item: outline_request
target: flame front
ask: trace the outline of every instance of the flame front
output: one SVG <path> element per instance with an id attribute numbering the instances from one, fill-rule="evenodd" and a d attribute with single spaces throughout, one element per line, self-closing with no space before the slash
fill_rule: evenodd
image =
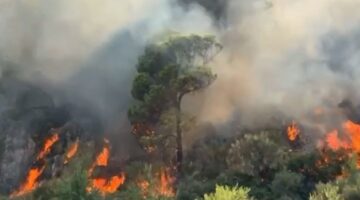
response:
<path id="1" fill-rule="evenodd" d="M 79 140 L 77 138 L 76 142 L 71 145 L 68 150 L 65 156 L 64 164 L 66 164 L 70 161 L 72 157 L 74 157 L 78 149 L 79 144 Z"/>
<path id="2" fill-rule="evenodd" d="M 38 184 L 37 180 L 41 175 L 43 172 L 45 167 L 41 167 L 39 168 L 31 168 L 28 173 L 25 182 L 22 184 L 21 185 L 19 189 L 11 194 L 11 198 L 12 197 L 20 196 L 29 192 L 30 192 L 36 188 Z"/>
<path id="3" fill-rule="evenodd" d="M 350 143 L 351 147 L 355 152 L 360 153 L 360 125 L 355 123 L 351 121 L 348 121 L 343 124 L 343 128 L 344 128 L 351 141 Z"/>
<path id="4" fill-rule="evenodd" d="M 340 149 L 344 149 L 349 151 L 352 153 L 360 154 L 360 125 L 348 120 L 342 124 L 342 130 L 344 134 L 343 137 L 339 137 L 339 132 L 338 130 L 334 130 L 330 132 L 326 135 L 326 143 L 329 148 L 335 151 L 339 150 Z M 360 168 L 360 160 L 358 160 L 358 168 Z"/>
<path id="5" fill-rule="evenodd" d="M 52 146 L 59 140 L 59 135 L 57 134 L 55 134 L 50 137 L 51 138 L 46 139 L 43 147 L 37 157 L 37 160 L 40 160 L 44 158 L 50 151 Z"/>
<path id="6" fill-rule="evenodd" d="M 13 197 L 20 196 L 29 192 L 33 191 L 38 185 L 38 179 L 44 171 L 45 167 L 43 164 L 41 167 L 32 167 L 28 172 L 25 181 L 20 185 L 19 189 L 14 192 L 9 196 Z M 55 134 L 45 140 L 44 144 L 36 158 L 37 158 L 37 161 L 44 159 L 50 152 L 53 145 L 59 140 L 59 134 Z"/>
<path id="7" fill-rule="evenodd" d="M 293 120 L 292 124 L 287 127 L 287 135 L 289 140 L 291 141 L 295 141 L 299 135 L 300 131 L 298 127 L 294 121 Z"/>
<path id="8" fill-rule="evenodd" d="M 346 142 L 339 138 L 339 135 L 337 130 L 332 130 L 334 131 L 329 132 L 326 137 L 326 141 L 329 148 L 336 151 L 336 150 L 343 149 L 341 148 L 346 149 L 350 148 L 350 145 Z"/>

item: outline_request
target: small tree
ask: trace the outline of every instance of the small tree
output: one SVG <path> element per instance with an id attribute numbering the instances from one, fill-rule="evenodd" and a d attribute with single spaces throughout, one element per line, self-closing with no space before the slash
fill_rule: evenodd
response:
<path id="1" fill-rule="evenodd" d="M 165 139 L 157 136 L 156 129 L 162 114 L 171 110 L 175 111 L 174 117 L 175 133 L 167 135 L 165 138 L 175 138 L 176 154 L 176 166 L 178 174 L 181 174 L 182 168 L 183 153 L 182 136 L 182 120 L 181 105 L 183 98 L 186 94 L 196 92 L 209 86 L 214 81 L 216 77 L 207 65 L 222 47 L 212 36 L 201 36 L 197 35 L 183 36 L 176 35 L 168 38 L 161 42 L 152 44 L 146 47 L 144 54 L 140 57 L 137 66 L 137 75 L 134 80 L 132 90 L 132 95 L 137 101 L 129 110 L 128 115 L 133 127 L 133 132 L 139 139 L 145 150 L 152 152 L 156 146 L 156 138 Z"/>

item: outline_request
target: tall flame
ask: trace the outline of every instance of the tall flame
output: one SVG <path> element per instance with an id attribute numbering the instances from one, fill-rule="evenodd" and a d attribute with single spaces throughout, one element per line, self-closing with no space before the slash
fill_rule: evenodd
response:
<path id="1" fill-rule="evenodd" d="M 106 139 L 104 139 L 104 142 L 105 144 L 102 150 L 98 155 L 95 160 L 95 161 L 92 165 L 88 171 L 88 175 L 91 176 L 95 167 L 98 166 L 107 166 L 108 164 L 109 154 L 110 156 L 109 141 Z"/>
<path id="2" fill-rule="evenodd" d="M 19 189 L 11 194 L 11 198 L 12 197 L 20 196 L 29 192 L 30 192 L 36 188 L 38 184 L 37 180 L 41 175 L 43 172 L 45 167 L 43 166 L 44 167 L 35 168 L 31 168 L 28 173 L 26 179 L 24 183 L 22 183 Z"/>
<path id="3" fill-rule="evenodd" d="M 59 139 L 59 135 L 57 133 L 51 136 L 51 137 L 46 139 L 42 149 L 41 150 L 37 157 L 37 160 L 41 160 L 42 159 L 50 152 L 51 148 Z"/>
<path id="4" fill-rule="evenodd" d="M 173 197 L 175 195 L 174 188 L 172 186 L 175 179 L 171 176 L 167 170 L 161 170 L 160 175 L 160 185 L 158 189 L 160 194 L 163 196 L 169 197 Z"/>
<path id="5" fill-rule="evenodd" d="M 291 141 L 295 141 L 297 138 L 300 132 L 300 131 L 296 123 L 293 121 L 287 128 L 287 135 L 289 140 Z"/>
<path id="6" fill-rule="evenodd" d="M 351 147 L 354 151 L 359 153 L 360 151 L 360 125 L 355 123 L 351 121 L 348 121 L 343 124 L 343 128 L 344 128 L 351 141 L 350 143 Z"/>
<path id="7" fill-rule="evenodd" d="M 72 157 L 74 157 L 78 149 L 79 143 L 79 139 L 77 139 L 76 142 L 71 145 L 68 150 L 65 156 L 64 164 L 66 164 L 70 161 Z"/>
<path id="8" fill-rule="evenodd" d="M 25 181 L 20 185 L 19 189 L 14 192 L 9 196 L 13 197 L 20 196 L 29 192 L 30 192 L 35 189 L 38 185 L 38 179 L 41 175 L 43 172 L 45 168 L 44 164 L 43 166 L 39 167 L 32 167 L 28 172 Z M 51 148 L 59 139 L 59 135 L 56 133 L 51 136 L 45 140 L 44 144 L 36 158 L 37 160 L 38 161 L 43 159 L 50 153 L 51 149 Z"/>

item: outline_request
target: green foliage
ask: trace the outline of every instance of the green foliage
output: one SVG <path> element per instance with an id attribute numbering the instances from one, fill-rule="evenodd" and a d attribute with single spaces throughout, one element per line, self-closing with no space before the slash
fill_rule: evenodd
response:
<path id="1" fill-rule="evenodd" d="M 43 200 L 60 200 L 64 199 L 73 200 L 94 200 L 101 199 L 100 195 L 95 192 L 87 192 L 88 180 L 87 175 L 85 171 L 76 171 L 72 176 L 64 179 L 58 180 L 51 184 L 47 184 L 37 189 L 33 194 L 34 199 Z"/>
<path id="2" fill-rule="evenodd" d="M 351 168 L 348 160 L 343 156 L 347 154 L 341 151 L 335 152 L 330 150 L 326 150 L 322 151 L 314 150 L 315 151 L 303 152 L 299 152 L 292 154 L 291 158 L 287 164 L 287 169 L 294 172 L 301 173 L 304 177 L 304 182 L 307 182 L 304 186 L 304 192 L 309 193 L 315 189 L 315 185 L 319 182 L 323 182 L 325 183 L 336 180 L 341 174 L 346 173 Z M 339 159 L 340 157 L 345 159 Z"/>
<path id="3" fill-rule="evenodd" d="M 279 134 L 281 133 L 263 131 L 258 134 L 254 133 L 244 134 L 242 138 L 236 140 L 231 146 L 228 152 L 227 163 L 229 167 L 239 171 L 239 172 L 253 176 L 260 176 L 264 178 L 268 176 L 269 170 L 273 170 L 283 166 L 283 164 L 287 162 L 288 158 L 288 153 L 286 148 L 277 144 L 271 137 L 272 134 Z"/>
<path id="4" fill-rule="evenodd" d="M 220 44 L 215 41 L 214 37 L 210 36 L 202 36 L 194 35 L 186 36 L 172 35 L 161 43 L 149 45 L 145 50 L 144 54 L 140 57 L 137 66 L 138 73 L 133 83 L 132 94 L 134 98 L 142 103 L 136 103 L 129 111 L 129 117 L 132 122 L 136 122 L 140 120 L 150 120 L 146 117 L 154 116 L 159 117 L 161 112 L 169 107 L 173 106 L 177 103 L 179 96 L 205 88 L 215 80 L 215 76 L 206 65 L 218 52 L 221 48 Z M 143 112 L 151 113 L 151 115 L 141 113 Z"/>
<path id="5" fill-rule="evenodd" d="M 360 173 L 357 171 L 353 171 L 348 177 L 339 179 L 340 180 L 336 181 L 336 185 L 339 186 L 341 193 L 344 197 L 347 200 L 355 200 L 360 199 Z"/>
<path id="6" fill-rule="evenodd" d="M 326 184 L 320 183 L 316 186 L 316 190 L 312 193 L 311 192 L 309 200 L 344 200 L 344 199 L 339 192 L 339 187 L 333 184 L 328 183 Z"/>
<path id="7" fill-rule="evenodd" d="M 277 173 L 276 173 L 274 178 L 270 186 L 271 187 L 272 195 L 277 198 L 280 199 L 291 199 L 293 200 L 302 199 L 301 197 L 303 185 L 303 181 L 304 177 L 300 174 L 295 173 L 293 172 L 285 171 L 281 171 Z"/>
<path id="8" fill-rule="evenodd" d="M 204 200 L 250 200 L 253 198 L 249 197 L 250 188 L 240 187 L 235 187 L 221 186 L 217 185 L 215 191 L 215 193 L 209 194 L 205 194 L 204 196 Z"/>
<path id="9" fill-rule="evenodd" d="M 181 112 L 181 105 L 182 99 L 186 94 L 196 92 L 209 86 L 214 81 L 216 77 L 207 65 L 222 48 L 220 44 L 216 42 L 214 36 L 184 35 L 180 35 L 172 34 L 159 42 L 148 45 L 145 50 L 143 55 L 139 57 L 137 68 L 138 73 L 133 82 L 132 95 L 136 101 L 129 109 L 128 114 L 129 119 L 133 126 L 137 126 L 133 130 L 143 148 L 149 152 L 164 152 L 169 151 L 173 153 L 163 153 L 163 158 L 167 160 L 173 160 L 175 147 L 181 150 L 182 144 L 180 139 L 183 129 L 183 115 Z M 182 158 L 177 158 L 177 162 L 181 162 Z M 168 115 L 172 113 L 171 118 L 163 115 Z M 167 128 L 172 125 L 174 128 Z"/>
<path id="10" fill-rule="evenodd" d="M 192 148 L 187 155 L 186 159 L 187 161 L 186 166 L 186 170 L 190 173 L 197 170 L 202 172 L 201 173 L 202 178 L 215 178 L 220 175 L 223 171 L 227 169 L 226 162 L 226 157 L 223 155 L 226 155 L 228 150 L 229 144 L 231 141 L 223 137 L 217 136 L 212 136 L 203 139 L 195 143 Z"/>

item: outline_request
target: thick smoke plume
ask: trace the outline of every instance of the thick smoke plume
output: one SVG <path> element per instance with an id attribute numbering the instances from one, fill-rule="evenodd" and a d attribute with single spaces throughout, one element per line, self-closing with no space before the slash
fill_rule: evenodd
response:
<path id="1" fill-rule="evenodd" d="M 274 117 L 284 117 L 307 123 L 307 114 L 318 108 L 325 109 L 329 108 L 334 109 L 344 99 L 350 99 L 355 102 L 359 102 L 359 94 L 357 90 L 359 84 L 360 44 L 358 39 L 360 31 L 359 21 L 360 15 L 356 8 L 360 7 L 360 1 L 354 0 L 334 1 L 336 0 L 302 1 L 270 0 L 244 1 L 233 0 L 228 2 L 226 28 L 218 30 L 217 34 L 221 39 L 225 49 L 213 65 L 218 75 L 218 79 L 200 102 L 205 105 L 201 111 L 204 120 L 209 120 L 215 122 L 226 122 L 236 116 L 240 118 L 241 123 L 250 126 L 258 126 L 262 123 L 266 123 Z"/>
<path id="2" fill-rule="evenodd" d="M 1 69 L 7 71 L 15 71 L 16 76 L 49 91 L 54 96 L 56 101 L 63 101 L 91 107 L 105 121 L 122 111 L 126 110 L 130 95 L 131 82 L 135 69 L 137 58 L 142 52 L 143 47 L 155 36 L 166 31 L 177 31 L 206 33 L 211 31 L 212 22 L 201 8 L 194 6 L 186 11 L 173 1 L 159 0 L 149 2 L 144 0 L 122 1 L 110 0 L 106 1 L 66 0 L 57 1 L 37 0 L 26 1 L 21 0 L 3 2 L 1 7 L 0 20 L 0 47 Z"/>
<path id="3" fill-rule="evenodd" d="M 128 1 L 108 0 L 104 1 L 100 0 L 5 0 L 0 3 L 0 70 L 1 74 L 0 91 L 0 141 L 5 141 L 0 152 L 0 193 L 10 193 L 26 175 L 27 170 L 32 163 L 36 150 L 48 133 L 50 128 L 79 126 L 83 132 L 97 136 L 101 142 L 104 135 L 111 138 L 111 143 L 119 143 L 112 154 L 119 159 L 127 159 L 139 151 L 130 133 L 130 128 L 127 118 L 127 111 L 131 98 L 130 91 L 138 57 L 142 54 L 144 46 L 153 38 L 166 32 L 177 31 L 188 33 L 204 33 L 213 32 L 211 17 L 199 6 L 191 6 L 186 9 L 171 0 L 134 0 Z"/>

